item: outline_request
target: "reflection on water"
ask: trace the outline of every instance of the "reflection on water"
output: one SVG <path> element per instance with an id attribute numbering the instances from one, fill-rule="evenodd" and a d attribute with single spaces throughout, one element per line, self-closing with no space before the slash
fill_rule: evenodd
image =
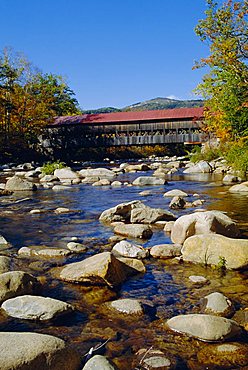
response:
<path id="1" fill-rule="evenodd" d="M 147 272 L 143 275 L 135 276 L 124 283 L 119 291 L 111 291 L 106 288 L 95 288 L 59 282 L 53 272 L 53 268 L 65 263 L 65 260 L 32 261 L 15 257 L 14 266 L 40 277 L 43 283 L 43 295 L 60 299 L 72 303 L 78 311 L 66 319 L 51 323 L 33 323 L 22 320 L 7 318 L 0 314 L 0 330 L 33 331 L 56 335 L 73 343 L 82 353 L 86 353 L 90 347 L 104 339 L 111 339 L 106 346 L 106 356 L 114 358 L 120 369 L 130 368 L 134 351 L 151 345 L 158 346 L 172 353 L 176 352 L 186 360 L 195 353 L 192 349 L 187 351 L 177 343 L 176 351 L 169 344 L 172 340 L 169 333 L 162 333 L 156 323 L 177 314 L 199 312 L 199 300 L 208 293 L 218 290 L 234 300 L 237 308 L 248 304 L 247 274 L 230 271 L 223 277 L 218 271 L 200 266 L 183 265 L 165 261 L 156 261 L 152 259 L 145 261 Z M 197 199 L 192 195 L 196 193 L 206 201 L 203 208 L 221 210 L 237 221 L 246 237 L 248 229 L 247 211 L 248 197 L 228 193 L 228 187 L 220 185 L 219 178 L 208 174 L 196 175 L 180 175 L 169 176 L 167 185 L 156 187 L 127 187 L 115 188 L 84 185 L 74 186 L 70 190 L 55 192 L 51 190 L 38 191 L 32 195 L 23 193 L 0 200 L 0 231 L 12 245 L 11 254 L 17 257 L 16 252 L 21 246 L 40 245 L 63 248 L 71 238 L 76 236 L 88 249 L 87 253 L 69 257 L 66 263 L 82 259 L 89 255 L 108 249 L 108 238 L 113 234 L 112 229 L 99 223 L 98 218 L 102 211 L 119 203 L 138 199 L 153 207 L 167 208 L 171 199 L 162 197 L 166 191 L 177 188 L 189 193 L 189 201 Z M 138 320 L 131 320 L 128 324 L 124 319 L 108 317 L 98 309 L 103 302 L 118 298 L 139 298 L 147 307 L 146 315 Z M 171 242 L 169 236 L 160 229 L 154 229 L 153 237 L 144 243 L 145 247 Z M 190 284 L 188 279 L 190 275 L 203 275 L 209 279 L 210 284 L 197 289 Z M 141 174 L 123 174 L 117 179 L 121 181 L 131 181 Z M 58 207 L 68 207 L 72 212 L 58 215 L 53 211 Z M 143 197 L 138 194 L 144 190 L 152 190 L 151 196 Z M 190 213 L 191 209 L 173 211 L 178 215 Z M 28 212 L 33 209 L 40 209 L 42 213 L 32 215 Z M 19 198 L 29 198 L 22 202 L 14 203 Z"/>

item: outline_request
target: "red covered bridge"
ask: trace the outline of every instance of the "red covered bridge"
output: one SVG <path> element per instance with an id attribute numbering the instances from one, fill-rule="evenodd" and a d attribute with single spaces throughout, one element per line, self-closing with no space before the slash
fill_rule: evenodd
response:
<path id="1" fill-rule="evenodd" d="M 49 127 L 50 136 L 56 133 L 60 140 L 62 145 L 67 148 L 71 145 L 76 145 L 80 147 L 113 146 L 149 145 L 162 144 L 185 143 L 195 144 L 204 141 L 205 135 L 201 132 L 201 128 L 203 120 L 203 107 L 195 108 L 180 108 L 176 109 L 113 113 L 91 114 L 86 114 L 74 116 L 57 117 Z M 46 139 L 46 147 L 49 146 L 48 139 Z"/>

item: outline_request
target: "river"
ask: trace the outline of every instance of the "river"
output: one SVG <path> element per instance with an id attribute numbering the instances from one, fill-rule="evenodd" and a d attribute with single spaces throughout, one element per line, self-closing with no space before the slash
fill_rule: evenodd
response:
<path id="1" fill-rule="evenodd" d="M 141 348 L 159 348 L 174 356 L 180 356 L 180 369 L 197 368 L 196 361 L 197 346 L 207 346 L 195 340 L 186 342 L 162 329 L 161 322 L 175 315 L 199 312 L 201 298 L 214 291 L 222 292 L 235 302 L 236 309 L 247 306 L 248 301 L 247 272 L 228 271 L 224 274 L 217 269 L 178 263 L 174 261 L 149 259 L 144 261 L 147 272 L 129 279 L 116 292 L 106 288 L 86 287 L 62 282 L 56 278 L 56 268 L 62 264 L 77 261 L 99 252 L 112 249 L 107 239 L 114 234 L 112 229 L 101 224 L 98 219 L 102 211 L 119 203 L 135 200 L 141 200 L 148 206 L 167 209 L 171 198 L 164 198 L 162 194 L 171 189 L 180 189 L 191 195 L 197 193 L 205 202 L 202 208 L 209 210 L 217 209 L 224 212 L 239 224 L 243 237 L 248 237 L 248 222 L 247 215 L 248 197 L 228 193 L 228 186 L 221 186 L 221 177 L 206 174 L 196 175 L 184 175 L 180 172 L 168 177 L 168 185 L 148 187 L 127 186 L 117 187 L 94 187 L 90 185 L 76 185 L 65 191 L 42 190 L 32 193 L 16 194 L 10 197 L 2 198 L 0 202 L 0 232 L 14 246 L 4 253 L 14 256 L 14 267 L 38 276 L 43 285 L 42 295 L 63 300 L 74 305 L 78 311 L 66 319 L 47 323 L 31 322 L 10 318 L 0 314 L 0 331 L 32 331 L 55 335 L 69 342 L 79 350 L 83 356 L 91 347 L 108 340 L 101 350 L 106 356 L 114 361 L 120 370 L 132 369 L 135 352 Z M 49 247 L 64 248 L 72 237 L 77 237 L 88 249 L 86 253 L 73 255 L 64 259 L 27 259 L 18 257 L 17 250 L 22 246 L 44 245 Z M 145 306 L 145 315 L 137 320 L 109 317 L 99 309 L 103 302 L 117 298 L 138 298 Z M 147 248 L 157 244 L 171 243 L 170 236 L 161 229 L 154 227 L 152 239 L 139 243 Z M 210 285 L 195 288 L 189 281 L 189 275 L 202 275 L 209 279 Z M 131 182 L 135 178 L 142 175 L 151 175 L 151 172 L 118 175 L 118 180 Z M 72 212 L 65 214 L 57 214 L 53 211 L 58 207 L 68 207 Z M 194 209 L 172 211 L 178 216 L 191 213 Z M 145 190 L 151 190 L 151 196 L 143 197 L 139 193 Z M 42 214 L 29 214 L 31 209 L 42 209 Z"/>

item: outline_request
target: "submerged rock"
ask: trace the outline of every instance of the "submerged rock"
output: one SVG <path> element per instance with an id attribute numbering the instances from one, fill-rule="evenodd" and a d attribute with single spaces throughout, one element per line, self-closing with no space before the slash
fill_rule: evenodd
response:
<path id="1" fill-rule="evenodd" d="M 188 194 L 182 191 L 183 190 L 176 189 L 172 189 L 174 190 L 171 190 L 167 192 L 162 196 L 167 197 L 176 197 L 174 196 L 183 197 L 188 197 Z"/>
<path id="2" fill-rule="evenodd" d="M 162 351 L 151 348 L 147 349 L 141 349 L 136 353 L 137 359 L 133 362 L 133 366 L 138 369 L 151 370 L 172 370 L 176 369 L 176 366 L 177 362 L 175 358 L 171 356 L 165 355 Z"/>
<path id="3" fill-rule="evenodd" d="M 231 220 L 228 216 L 219 211 L 205 211 L 201 212 L 197 212 L 192 214 L 182 216 L 177 219 L 174 224 L 172 229 L 171 236 L 172 241 L 175 243 L 183 244 L 185 240 L 189 237 L 194 235 L 214 233 L 224 235 L 230 237 L 237 237 L 239 234 L 239 230 L 235 222 Z"/>
<path id="4" fill-rule="evenodd" d="M 234 193 L 247 194 L 248 192 L 248 181 L 235 185 L 233 185 L 233 186 L 229 188 L 229 192 Z"/>
<path id="5" fill-rule="evenodd" d="M 210 345 L 207 347 L 198 351 L 197 356 L 198 361 L 206 367 L 206 366 L 210 369 L 214 367 L 218 366 L 218 369 L 234 369 L 246 367 L 248 364 L 248 345 L 241 343 L 232 342 L 228 343 L 215 345 Z"/>
<path id="6" fill-rule="evenodd" d="M 108 361 L 106 357 L 99 355 L 95 355 L 86 363 L 82 370 L 117 370 L 115 366 L 114 366 Z"/>
<path id="7" fill-rule="evenodd" d="M 196 235 L 186 239 L 183 245 L 182 252 L 183 261 L 202 264 L 207 265 L 212 265 L 219 266 L 219 268 L 236 269 L 244 269 L 248 267 L 248 240 L 242 239 L 234 239 L 228 238 L 224 236 L 215 234 L 210 234 L 206 235 Z"/>
<path id="8" fill-rule="evenodd" d="M 241 334 L 241 328 L 235 321 L 221 317 L 211 315 L 199 314 L 191 314 L 187 315 L 182 315 L 176 316 L 168 320 L 167 324 L 170 329 L 176 332 L 184 334 L 198 339 L 203 341 L 210 342 L 223 341 Z"/>
<path id="9" fill-rule="evenodd" d="M 50 335 L 34 333 L 0 332 L 0 356 L 1 370 L 24 370 L 28 369 L 61 370 L 78 370 L 80 365 L 80 358 L 78 354 L 69 348 L 63 340 Z"/>

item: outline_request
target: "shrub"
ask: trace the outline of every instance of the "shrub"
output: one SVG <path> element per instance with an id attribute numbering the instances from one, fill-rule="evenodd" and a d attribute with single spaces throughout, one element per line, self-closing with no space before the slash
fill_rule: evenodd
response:
<path id="1" fill-rule="evenodd" d="M 231 165 L 235 170 L 240 171 L 244 176 L 248 171 L 248 141 L 240 141 L 236 142 L 233 142 L 233 143 L 229 145 L 228 149 L 225 154 L 225 157 L 229 165 Z"/>
<path id="2" fill-rule="evenodd" d="M 46 175 L 50 175 L 53 174 L 56 169 L 60 169 L 65 167 L 65 163 L 58 160 L 59 161 L 52 162 L 48 162 L 43 165 L 41 169 L 42 173 Z"/>
<path id="3" fill-rule="evenodd" d="M 223 155 L 223 151 L 222 148 L 218 147 L 209 147 L 204 149 L 206 150 L 202 151 L 200 146 L 195 146 L 190 154 L 190 161 L 194 163 L 199 162 L 197 161 L 203 160 L 208 161 L 208 162 L 218 158 Z"/>

